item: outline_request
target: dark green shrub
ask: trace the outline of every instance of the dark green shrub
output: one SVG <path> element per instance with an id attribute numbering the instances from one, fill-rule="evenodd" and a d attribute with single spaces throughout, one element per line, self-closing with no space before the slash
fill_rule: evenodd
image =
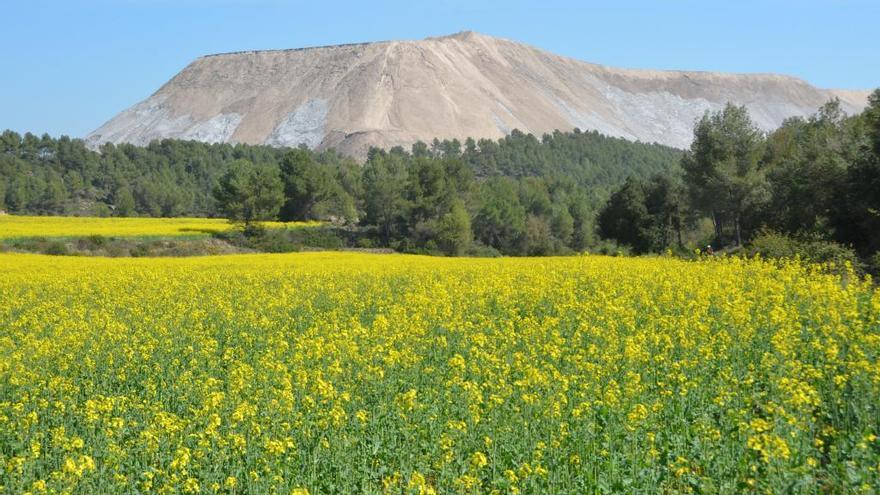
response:
<path id="1" fill-rule="evenodd" d="M 466 256 L 477 257 L 499 257 L 503 254 L 498 250 L 490 246 L 485 245 L 480 243 L 472 243 L 466 252 Z"/>
<path id="2" fill-rule="evenodd" d="M 325 249 L 340 249 L 347 246 L 346 240 L 339 235 L 335 229 L 331 227 L 329 228 L 319 227 L 317 228 L 304 228 L 287 231 L 290 241 L 301 246 Z"/>
<path id="3" fill-rule="evenodd" d="M 778 259 L 792 259 L 796 257 L 811 263 L 827 263 L 836 267 L 843 267 L 847 262 L 857 268 L 861 266 L 860 260 L 853 250 L 836 242 L 818 239 L 799 239 L 776 232 L 770 231 L 764 231 L 754 238 L 746 250 L 746 254 L 752 256 L 759 255 L 765 258 Z"/>
<path id="4" fill-rule="evenodd" d="M 69 253 L 68 247 L 66 243 L 56 241 L 54 242 L 50 242 L 46 244 L 44 249 L 44 253 L 48 255 L 54 255 L 58 256 L 63 255 L 68 255 Z"/>
<path id="5" fill-rule="evenodd" d="M 151 255 L 151 251 L 150 246 L 145 243 L 141 243 L 134 246 L 130 249 L 130 255 L 133 257 L 146 257 Z"/>
<path id="6" fill-rule="evenodd" d="M 870 272 L 876 275 L 880 275 L 880 250 L 871 257 L 869 261 L 870 265 L 868 268 Z"/>
<path id="7" fill-rule="evenodd" d="M 589 247 L 586 251 L 591 253 L 610 256 L 627 256 L 631 255 L 631 248 L 625 245 L 618 244 L 612 240 L 599 240 Z"/>
<path id="8" fill-rule="evenodd" d="M 77 248 L 81 250 L 95 251 L 106 247 L 108 243 L 108 239 L 106 237 L 99 235 L 93 235 L 78 239 L 77 244 Z"/>
<path id="9" fill-rule="evenodd" d="M 266 236 L 268 231 L 265 226 L 260 223 L 250 223 L 243 225 L 242 230 L 243 235 L 248 238 L 258 238 Z"/>
<path id="10" fill-rule="evenodd" d="M 111 243 L 105 250 L 106 255 L 109 257 L 121 257 L 128 256 L 129 253 L 127 248 L 118 243 Z"/>
<path id="11" fill-rule="evenodd" d="M 290 240 L 284 236 L 270 236 L 262 239 L 255 247 L 260 251 L 274 253 L 296 252 L 300 250 L 300 246 Z"/>

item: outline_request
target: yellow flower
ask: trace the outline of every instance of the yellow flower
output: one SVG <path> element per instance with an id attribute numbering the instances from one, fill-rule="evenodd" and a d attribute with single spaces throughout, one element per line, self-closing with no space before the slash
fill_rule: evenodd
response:
<path id="1" fill-rule="evenodd" d="M 398 395 L 395 400 L 396 403 L 401 412 L 407 413 L 412 411 L 415 408 L 417 395 L 417 389 L 411 389 L 406 392 Z"/>
<path id="2" fill-rule="evenodd" d="M 516 483 L 520 480 L 519 479 L 515 471 L 508 469 L 504 471 L 503 476 L 507 479 L 509 483 Z"/>
<path id="3" fill-rule="evenodd" d="M 39 459 L 39 458 L 41 454 L 41 446 L 40 442 L 36 441 L 32 441 L 30 445 L 31 457 L 34 459 Z"/>
<path id="4" fill-rule="evenodd" d="M 648 416 L 648 411 L 647 407 L 642 404 L 636 404 L 630 411 L 627 415 L 627 428 L 631 430 L 631 431 L 636 429 L 640 423 L 644 421 Z"/>
<path id="5" fill-rule="evenodd" d="M 356 410 L 355 416 L 358 421 L 362 424 L 365 424 L 368 420 L 368 414 L 366 410 L 361 409 L 357 411 Z"/>
<path id="6" fill-rule="evenodd" d="M 747 441 L 747 447 L 752 450 L 758 453 L 764 462 L 769 462 L 774 459 L 780 459 L 785 460 L 790 457 L 790 451 L 788 445 L 783 438 L 775 435 L 763 433 L 749 437 Z"/>
<path id="7" fill-rule="evenodd" d="M 478 479 L 472 476 L 468 475 L 462 475 L 455 479 L 454 482 L 461 490 L 468 491 L 472 490 L 479 483 Z"/>
<path id="8" fill-rule="evenodd" d="M 488 464 L 488 460 L 485 454 L 479 451 L 473 453 L 470 458 L 470 462 L 473 467 L 478 470 L 483 468 Z"/>
<path id="9" fill-rule="evenodd" d="M 266 452 L 270 455 L 276 456 L 285 453 L 286 449 L 284 442 L 277 440 L 266 440 L 265 444 L 265 448 Z"/>
<path id="10" fill-rule="evenodd" d="M 418 495 L 436 495 L 436 490 L 428 484 L 426 479 L 422 474 L 415 470 L 410 476 L 407 486 L 408 490 L 417 494 Z"/>
<path id="11" fill-rule="evenodd" d="M 463 372 L 465 368 L 465 359 L 459 354 L 457 354 L 448 360 L 448 364 L 450 368 L 459 372 Z"/>
<path id="12" fill-rule="evenodd" d="M 31 490 L 36 493 L 46 493 L 47 489 L 46 482 L 41 479 L 34 482 L 33 482 L 31 486 Z"/>
<path id="13" fill-rule="evenodd" d="M 184 483 L 183 488 L 183 492 L 189 494 L 196 494 L 201 492 L 200 486 L 197 480 L 193 478 L 187 478 Z"/>
<path id="14" fill-rule="evenodd" d="M 120 217 L 102 218 L 46 216 L 0 215 L 0 239 L 7 239 L 25 237 L 83 237 L 97 235 L 112 237 L 140 237 L 144 236 L 167 237 L 188 237 L 199 236 L 206 237 L 214 233 L 229 231 L 235 227 L 227 221 L 222 219 L 192 218 L 130 218 Z M 295 229 L 319 225 L 319 222 L 265 222 L 265 226 L 271 229 Z"/>
<path id="15" fill-rule="evenodd" d="M 240 493 L 247 485 L 268 492 L 290 491 L 290 463 L 311 465 L 309 476 L 334 477 L 333 455 L 376 474 L 375 487 L 355 476 L 333 478 L 338 492 L 381 491 L 397 494 L 530 492 L 575 485 L 582 471 L 614 461 L 632 467 L 632 483 L 672 493 L 726 465 L 741 465 L 759 492 L 784 490 L 777 482 L 805 469 L 876 474 L 876 426 L 870 405 L 880 402 L 880 368 L 877 363 L 880 290 L 854 274 L 841 277 L 798 263 L 729 258 L 692 262 L 668 258 L 616 258 L 597 256 L 479 259 L 333 252 L 177 258 L 89 258 L 0 253 L 0 377 L 8 393 L 0 402 L 0 438 L 14 439 L 16 448 L 0 456 L 0 483 L 7 491 L 118 492 L 123 485 L 144 493 Z M 689 415 L 686 431 L 654 421 L 708 406 L 724 412 Z M 851 422 L 833 429 L 815 411 L 853 408 Z M 683 442 L 711 443 L 713 454 L 697 449 L 678 459 Z M 845 492 L 842 480 L 822 479 L 830 493 Z M 644 478 L 666 457 L 660 479 Z M 822 462 L 819 451 L 844 450 Z M 623 482 L 621 473 L 609 472 L 609 484 Z M 134 471 L 148 459 L 151 467 Z"/>

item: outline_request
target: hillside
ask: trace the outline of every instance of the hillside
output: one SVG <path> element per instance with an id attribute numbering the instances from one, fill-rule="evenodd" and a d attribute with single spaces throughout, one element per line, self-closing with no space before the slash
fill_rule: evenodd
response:
<path id="1" fill-rule="evenodd" d="M 808 115 L 833 96 L 841 99 L 845 111 L 855 114 L 865 106 L 867 92 L 822 90 L 794 77 L 775 75 L 742 75 L 700 72 L 635 70 L 611 68 L 559 56 L 524 44 L 465 31 L 454 35 L 415 41 L 393 41 L 286 50 L 244 52 L 205 56 L 197 59 L 148 98 L 121 113 L 86 137 L 93 148 L 103 142 L 145 144 L 155 139 L 170 138 L 280 146 L 306 145 L 320 149 L 335 148 L 346 154 L 363 157 L 370 146 L 388 148 L 398 145 L 407 147 L 417 140 L 480 138 L 499 139 L 514 129 L 538 135 L 555 130 L 595 130 L 607 135 L 683 148 L 691 142 L 693 121 L 707 110 L 718 110 L 728 102 L 746 106 L 756 123 L 765 131 L 778 127 L 786 117 Z"/>

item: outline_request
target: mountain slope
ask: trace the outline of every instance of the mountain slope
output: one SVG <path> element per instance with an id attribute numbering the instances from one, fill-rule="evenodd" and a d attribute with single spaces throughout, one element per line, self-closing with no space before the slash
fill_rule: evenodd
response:
<path id="1" fill-rule="evenodd" d="M 716 110 L 728 102 L 747 106 L 758 125 L 767 130 L 777 127 L 786 117 L 808 115 L 832 97 L 839 97 L 848 113 L 863 109 L 868 92 L 821 90 L 793 77 L 774 75 L 741 75 L 701 72 L 663 71 L 617 69 L 570 59 L 512 41 L 467 32 L 419 41 L 394 41 L 286 50 L 233 53 L 200 57 L 144 101 L 118 115 L 86 137 L 92 147 L 105 142 L 144 144 L 159 137 L 284 146 L 334 147 L 351 155 L 362 156 L 369 146 L 387 147 L 440 138 L 499 138 L 515 128 L 536 134 L 578 127 L 628 139 L 684 147 L 690 144 L 693 122 L 707 110 Z"/>

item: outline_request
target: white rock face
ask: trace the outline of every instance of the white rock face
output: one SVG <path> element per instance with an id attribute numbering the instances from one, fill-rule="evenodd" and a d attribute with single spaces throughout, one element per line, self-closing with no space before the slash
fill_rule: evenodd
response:
<path id="1" fill-rule="evenodd" d="M 146 100 L 125 111 L 87 137 L 88 142 L 94 145 L 106 142 L 120 143 L 125 142 L 146 146 L 152 140 L 172 137 L 187 140 L 195 140 L 210 143 L 228 142 L 242 120 L 242 116 L 236 113 L 218 114 L 205 120 L 196 120 L 185 114 L 175 116 L 171 107 L 163 104 L 164 98 L 160 97 Z"/>
<path id="2" fill-rule="evenodd" d="M 695 72 L 615 69 L 562 57 L 511 41 L 468 32 L 417 41 L 396 41 L 287 50 L 232 53 L 200 57 L 144 101 L 123 112 L 86 137 L 93 147 L 105 142 L 145 144 L 159 137 L 286 146 L 332 147 L 361 158 L 370 146 L 388 147 L 441 138 L 500 138 L 514 129 L 537 134 L 558 130 L 596 130 L 608 135 L 684 148 L 691 143 L 693 123 L 707 110 L 718 110 L 729 102 L 747 107 L 756 123 L 764 130 L 774 130 L 787 117 L 810 115 L 831 98 L 839 97 L 846 112 L 856 113 L 865 107 L 868 91 L 822 90 L 793 77 L 763 74 L 747 75 Z"/>
<path id="3" fill-rule="evenodd" d="M 181 134 L 183 139 L 187 139 L 211 143 L 227 142 L 231 137 L 242 120 L 242 116 L 234 112 L 229 114 L 220 114 L 211 118 L 206 121 L 199 122 L 193 125 Z"/>
<path id="4" fill-rule="evenodd" d="M 328 111 L 327 102 L 321 99 L 313 99 L 301 105 L 293 112 L 288 115 L 273 131 L 265 143 L 273 146 L 284 147 L 295 147 L 304 144 L 311 148 L 318 147 L 325 136 L 325 124 Z"/>

